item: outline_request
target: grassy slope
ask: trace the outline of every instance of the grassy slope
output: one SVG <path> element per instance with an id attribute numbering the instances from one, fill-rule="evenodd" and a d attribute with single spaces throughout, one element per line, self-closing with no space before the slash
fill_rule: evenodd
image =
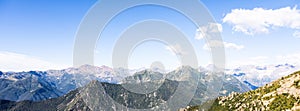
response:
<path id="1" fill-rule="evenodd" d="M 259 110 L 265 110 L 278 111 L 290 109 L 293 110 L 300 110 L 300 71 L 299 71 L 282 78 L 255 90 L 240 94 L 237 93 L 233 93 L 228 96 L 220 97 L 215 100 L 210 101 L 204 104 L 197 106 L 193 106 L 187 109 L 192 111 L 201 109 L 203 108 L 210 102 L 211 108 L 210 106 L 208 110 L 213 111 L 223 111 L 242 110 L 246 111 Z"/>

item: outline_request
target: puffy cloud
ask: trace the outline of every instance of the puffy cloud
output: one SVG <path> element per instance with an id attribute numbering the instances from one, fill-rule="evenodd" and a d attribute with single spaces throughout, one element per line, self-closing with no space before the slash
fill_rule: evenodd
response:
<path id="1" fill-rule="evenodd" d="M 299 38 L 300 38 L 300 31 L 295 31 L 293 34 L 294 37 Z"/>
<path id="2" fill-rule="evenodd" d="M 277 27 L 285 27 L 293 29 L 300 29 L 300 10 L 297 9 L 297 7 L 292 8 L 290 7 L 285 7 L 283 8 L 275 9 L 271 9 L 255 8 L 251 10 L 247 9 L 233 9 L 230 13 L 226 14 L 223 20 L 224 23 L 228 23 L 233 25 L 233 30 L 238 32 L 242 32 L 246 34 L 252 35 L 262 33 L 268 33 L 270 29 L 270 28 Z"/>
<path id="3" fill-rule="evenodd" d="M 233 49 L 240 50 L 244 48 L 244 46 L 243 45 L 239 45 L 232 43 L 224 42 L 225 49 L 226 48 Z"/>
<path id="4" fill-rule="evenodd" d="M 218 23 L 209 23 L 209 24 L 205 26 L 199 27 L 196 31 L 195 39 L 199 40 L 204 38 L 205 37 L 209 37 L 213 34 L 222 32 L 222 25 Z"/>
<path id="5" fill-rule="evenodd" d="M 42 60 L 38 58 L 21 54 L 14 53 L 10 52 L 0 52 L 0 71 L 22 71 L 39 70 L 43 70 L 56 69 L 60 69 L 68 67 L 65 65 L 61 65 L 55 64 Z"/>
<path id="6" fill-rule="evenodd" d="M 223 45 L 224 48 L 231 49 L 240 50 L 244 48 L 244 46 L 242 45 L 238 45 L 233 43 L 225 42 L 214 40 L 212 41 L 210 41 L 203 46 L 203 49 L 209 51 L 211 47 L 212 48 L 222 47 Z"/>

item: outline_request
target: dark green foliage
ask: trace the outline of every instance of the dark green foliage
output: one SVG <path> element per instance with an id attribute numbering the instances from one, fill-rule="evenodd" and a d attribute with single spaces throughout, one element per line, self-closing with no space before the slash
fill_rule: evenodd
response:
<path id="1" fill-rule="evenodd" d="M 278 81 L 277 81 L 272 84 L 273 85 L 266 88 L 263 89 L 263 94 L 269 93 L 275 91 L 276 91 L 276 88 L 277 90 L 280 86 L 281 88 L 281 86 Z"/>
<path id="2" fill-rule="evenodd" d="M 276 96 L 274 100 L 268 105 L 270 109 L 271 110 L 276 111 L 280 111 L 290 109 L 295 105 L 293 104 L 297 102 L 295 98 L 292 96 L 287 95 L 289 94 L 282 94 L 277 96 Z"/>
<path id="3" fill-rule="evenodd" d="M 294 85 L 295 87 L 300 89 L 300 80 L 296 80 L 298 81 L 294 81 L 293 87 Z"/>

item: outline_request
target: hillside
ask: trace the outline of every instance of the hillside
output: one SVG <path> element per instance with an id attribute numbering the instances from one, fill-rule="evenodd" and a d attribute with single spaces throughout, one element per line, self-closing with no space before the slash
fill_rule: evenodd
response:
<path id="1" fill-rule="evenodd" d="M 188 107 L 187 110 L 192 110 L 192 111 L 196 110 L 203 109 L 208 103 L 213 102 L 211 107 L 207 110 L 214 111 L 225 111 L 223 110 L 232 111 L 251 111 L 255 110 L 264 111 L 271 111 L 294 110 L 300 110 L 300 71 L 294 73 L 287 76 L 281 78 L 255 90 L 240 94 L 241 93 L 233 93 L 228 96 L 219 97 L 215 100 L 213 101 L 207 102 L 199 106 Z"/>

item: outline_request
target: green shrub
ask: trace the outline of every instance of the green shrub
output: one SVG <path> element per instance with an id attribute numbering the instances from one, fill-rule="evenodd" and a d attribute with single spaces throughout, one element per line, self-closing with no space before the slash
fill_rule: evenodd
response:
<path id="1" fill-rule="evenodd" d="M 274 111 L 278 111 L 290 109 L 295 105 L 293 104 L 297 102 L 297 100 L 292 96 L 291 96 L 284 94 L 284 95 L 283 94 L 275 96 L 275 98 L 269 105 L 270 110 Z"/>
<path id="2" fill-rule="evenodd" d="M 293 87 L 294 85 L 296 88 L 300 88 L 300 80 L 296 80 L 298 81 L 294 81 Z"/>

